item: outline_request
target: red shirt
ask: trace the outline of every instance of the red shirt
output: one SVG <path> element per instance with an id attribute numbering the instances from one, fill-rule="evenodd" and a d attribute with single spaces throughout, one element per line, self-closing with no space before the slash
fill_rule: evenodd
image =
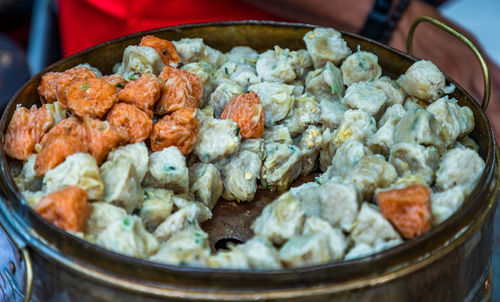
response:
<path id="1" fill-rule="evenodd" d="M 67 56 L 92 46 L 118 37 L 139 31 L 181 24 L 229 20 L 280 20 L 282 19 L 240 0 L 101 0 L 59 0 L 59 18 L 63 55 Z"/>

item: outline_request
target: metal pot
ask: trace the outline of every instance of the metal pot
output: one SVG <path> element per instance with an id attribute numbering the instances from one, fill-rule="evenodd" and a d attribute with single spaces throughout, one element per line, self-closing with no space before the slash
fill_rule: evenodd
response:
<path id="1" fill-rule="evenodd" d="M 303 268 L 272 271 L 211 269 L 171 266 L 123 256 L 100 248 L 56 228 L 37 215 L 26 203 L 13 181 L 12 171 L 18 168 L 20 163 L 9 158 L 1 150 L 0 167 L 2 171 L 1 186 L 3 198 L 0 204 L 0 221 L 20 250 L 27 269 L 26 282 L 20 291 L 26 293 L 26 300 L 43 301 L 172 301 L 198 300 L 237 301 L 261 300 L 332 301 L 481 301 L 491 298 L 491 258 L 493 215 L 500 184 L 498 173 L 498 153 L 490 125 L 484 112 L 489 98 L 489 77 L 483 60 L 486 90 L 482 108 L 459 85 L 452 96 L 472 109 L 476 124 L 471 136 L 480 146 L 479 152 L 487 166 L 475 190 L 452 217 L 423 235 L 398 246 L 364 258 Z M 138 43 L 142 35 L 149 34 L 171 40 L 187 37 L 201 37 L 210 46 L 225 51 L 236 45 L 249 45 L 261 52 L 276 45 L 293 49 L 304 48 L 302 37 L 313 25 L 247 21 L 178 26 L 135 34 L 96 46 L 54 64 L 43 71 L 62 71 L 85 61 L 109 74 L 115 62 L 119 62 L 126 46 Z M 222 214 L 230 207 L 227 202 L 220 203 L 215 210 L 213 222 L 205 226 L 213 240 L 235 237 L 242 241 L 250 236 L 248 225 L 275 196 L 268 192 L 259 192 L 255 202 L 233 209 L 226 217 Z M 403 73 L 416 59 L 409 55 L 354 34 L 342 33 L 351 49 L 361 48 L 376 54 L 385 73 L 393 76 Z M 3 115 L 0 127 L 3 134 L 17 105 L 30 106 L 38 101 L 36 90 L 42 74 L 38 74 L 23 86 L 13 98 Z M 453 32 L 435 20 L 418 19 L 411 32 L 410 38 L 418 22 L 427 21 Z"/>

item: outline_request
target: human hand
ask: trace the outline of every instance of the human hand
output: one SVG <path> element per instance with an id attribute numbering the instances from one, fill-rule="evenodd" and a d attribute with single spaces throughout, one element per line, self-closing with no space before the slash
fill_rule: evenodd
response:
<path id="1" fill-rule="evenodd" d="M 417 57 L 433 61 L 442 71 L 453 79 L 473 96 L 478 101 L 482 100 L 484 91 L 484 82 L 480 65 L 474 54 L 461 42 L 451 35 L 427 23 L 422 23 L 415 32 L 413 46 L 413 54 Z M 476 46 L 480 44 L 464 29 L 441 16 L 435 8 L 421 1 L 412 1 L 393 34 L 392 38 L 389 44 L 393 47 L 406 52 L 406 46 L 407 36 L 412 23 L 417 17 L 426 15 L 440 20 L 444 22 L 464 34 L 473 41 Z M 486 58 L 491 78 L 491 93 L 489 105 L 487 113 L 497 138 L 500 144 L 500 67 L 490 60 Z"/>

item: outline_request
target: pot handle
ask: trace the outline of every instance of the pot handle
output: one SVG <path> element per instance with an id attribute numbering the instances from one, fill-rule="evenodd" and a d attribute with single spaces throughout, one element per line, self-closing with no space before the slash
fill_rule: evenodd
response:
<path id="1" fill-rule="evenodd" d="M 490 78 L 488 68 L 485 60 L 483 56 L 475 45 L 466 36 L 459 32 L 442 22 L 438 20 L 428 16 L 421 16 L 416 19 L 411 26 L 408 35 L 407 46 L 407 50 L 408 54 L 412 55 L 412 48 L 414 33 L 416 28 L 420 23 L 425 22 L 429 23 L 437 27 L 442 30 L 447 32 L 455 37 L 465 44 L 474 54 L 478 59 L 482 70 L 484 81 L 484 91 L 483 100 L 481 106 L 485 112 L 489 104 L 490 94 Z"/>
<path id="2" fill-rule="evenodd" d="M 27 246 L 19 243 L 15 239 L 7 230 L 0 219 L 0 225 L 16 248 L 17 248 L 23 259 L 25 264 L 26 273 L 25 284 L 25 288 L 23 302 L 30 302 L 32 293 L 33 281 L 33 266 L 30 253 Z M 10 283 L 14 290 L 22 295 L 19 290 L 15 288 L 15 284 Z"/>

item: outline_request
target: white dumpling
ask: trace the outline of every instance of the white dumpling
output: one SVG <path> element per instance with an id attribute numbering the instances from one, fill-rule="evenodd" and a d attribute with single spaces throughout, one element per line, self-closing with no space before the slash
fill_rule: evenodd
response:
<path id="1" fill-rule="evenodd" d="M 394 145 L 394 134 L 396 131 L 396 126 L 400 119 L 399 117 L 395 117 L 388 120 L 371 136 L 367 139 L 366 144 L 371 151 L 375 153 L 383 154 L 384 155 L 388 155 L 391 149 Z"/>
<path id="2" fill-rule="evenodd" d="M 105 202 L 94 202 L 89 205 L 91 209 L 87 221 L 85 229 L 85 237 L 87 240 L 94 241 L 98 234 L 106 229 L 110 225 L 114 222 L 123 219 L 128 215 L 124 209 Z"/>
<path id="3" fill-rule="evenodd" d="M 297 79 L 303 77 L 312 66 L 312 61 L 310 56 L 307 50 L 301 49 L 300 49 L 296 51 L 290 51 L 289 54 L 290 60 Z"/>
<path id="4" fill-rule="evenodd" d="M 176 192 L 181 193 L 187 192 L 189 188 L 189 182 L 188 171 L 185 158 L 176 146 L 171 146 L 160 151 L 150 154 L 149 169 L 143 182 L 145 186 L 151 186 L 153 187 L 170 189 Z"/>
<path id="5" fill-rule="evenodd" d="M 296 75 L 289 56 L 289 49 L 282 49 L 276 45 L 273 50 L 268 50 L 260 54 L 259 58 L 256 64 L 257 73 L 260 79 L 265 82 L 276 82 L 289 83 L 296 79 Z"/>
<path id="6" fill-rule="evenodd" d="M 226 249 L 222 249 L 218 250 L 216 254 L 209 257 L 208 263 L 209 267 L 219 268 L 234 269 L 249 269 L 250 267 L 248 260 L 244 251 L 240 245 L 233 245 Z"/>
<path id="7" fill-rule="evenodd" d="M 351 183 L 341 183 L 334 180 L 330 180 L 325 183 L 319 188 L 320 192 L 319 194 L 320 208 L 320 217 L 329 222 L 332 226 L 338 227 L 347 232 L 351 231 L 357 216 L 360 202 L 356 187 Z"/>
<path id="8" fill-rule="evenodd" d="M 244 151 L 248 151 L 256 153 L 262 160 L 265 159 L 264 141 L 265 140 L 261 138 L 255 139 L 248 138 L 243 140 L 240 146 L 240 152 Z"/>
<path id="9" fill-rule="evenodd" d="M 447 190 L 457 186 L 462 186 L 468 195 L 474 189 L 485 168 L 485 163 L 478 153 L 471 149 L 465 148 L 455 148 L 448 151 L 443 157 L 438 170 L 436 173 L 436 185 L 439 190 Z"/>
<path id="10" fill-rule="evenodd" d="M 457 140 L 458 137 L 461 137 L 466 135 L 472 131 L 474 127 L 474 119 L 473 114 L 470 108 L 465 106 L 461 107 L 458 104 L 456 99 L 446 96 L 437 100 L 428 106 L 426 110 L 434 114 L 436 119 L 441 125 L 440 135 L 444 142 L 444 146 L 448 146 Z"/>
<path id="11" fill-rule="evenodd" d="M 358 50 L 358 51 L 348 56 L 343 62 L 341 66 L 343 81 L 345 85 L 349 86 L 354 83 L 366 81 L 372 81 L 380 77 L 382 73 L 382 69 L 378 63 L 378 57 L 374 54 L 366 51 L 362 51 Z"/>
<path id="12" fill-rule="evenodd" d="M 299 148 L 301 149 L 302 167 L 301 175 L 308 175 L 312 172 L 317 168 L 317 160 L 323 141 L 323 137 L 321 129 L 317 126 L 311 125 L 304 131 L 301 137 L 299 144 Z"/>
<path id="13" fill-rule="evenodd" d="M 331 261 L 332 257 L 329 246 L 328 237 L 326 234 L 320 233 L 313 233 L 315 234 L 304 235 L 292 237 L 291 239 L 282 246 L 279 252 L 280 258 L 283 263 L 286 267 L 301 267 L 322 264 Z"/>
<path id="14" fill-rule="evenodd" d="M 245 91 L 247 91 L 249 86 L 255 84 L 259 83 L 260 81 L 259 77 L 257 76 L 256 69 L 252 65 L 246 64 L 238 64 L 235 69 L 230 75 L 230 80 L 234 81 L 236 83 Z"/>
<path id="15" fill-rule="evenodd" d="M 390 106 L 386 109 L 384 113 L 378 121 L 378 127 L 380 128 L 385 124 L 391 120 L 395 120 L 394 119 L 398 121 L 405 115 L 406 111 L 402 105 L 400 104 L 395 104 Z"/>
<path id="16" fill-rule="evenodd" d="M 126 80 L 134 80 L 139 78 L 141 74 L 148 73 L 152 73 L 157 76 L 160 74 L 164 65 L 158 53 L 151 47 L 130 45 L 126 47 L 124 51 L 123 56 L 122 64 L 118 72 L 123 74 L 123 75 Z"/>
<path id="17" fill-rule="evenodd" d="M 402 79 L 402 88 L 410 95 L 426 101 L 431 102 L 435 100 L 441 96 L 445 87 L 445 78 L 443 73 L 430 61 L 421 60 L 416 62 L 409 67 Z"/>
<path id="18" fill-rule="evenodd" d="M 198 228 L 193 228 L 191 229 L 186 229 L 179 232 L 172 236 L 168 241 L 161 243 L 157 252 L 148 259 L 152 261 L 181 266 L 190 266 L 205 267 L 208 265 L 208 261 L 210 254 L 210 250 L 208 244 L 208 234 Z"/>
<path id="19" fill-rule="evenodd" d="M 299 186 L 291 188 L 288 192 L 296 199 L 300 202 L 304 211 L 307 216 L 320 216 L 321 211 L 320 196 L 320 185 L 315 182 L 308 182 Z"/>
<path id="20" fill-rule="evenodd" d="M 396 130 L 394 134 L 394 143 L 408 142 L 409 143 L 416 143 L 424 145 L 432 145 L 438 148 L 442 147 L 443 143 L 439 135 L 441 126 L 432 113 L 422 109 L 417 108 L 407 111 L 405 114 L 396 125 Z"/>
<path id="21" fill-rule="evenodd" d="M 198 135 L 198 139 L 193 151 L 201 161 L 206 163 L 211 162 L 215 162 L 221 159 L 237 152 L 241 141 L 241 137 L 239 134 L 239 128 L 235 122 L 229 119 L 223 120 L 212 118 L 208 118 L 199 124 L 200 126 Z"/>
<path id="22" fill-rule="evenodd" d="M 381 214 L 376 207 L 365 202 L 363 203 L 354 227 L 350 235 L 351 240 L 355 243 L 354 247 L 346 254 L 345 259 L 347 260 L 365 256 L 391 247 L 400 244 L 402 240 L 399 234 L 385 218 Z"/>
<path id="23" fill-rule="evenodd" d="M 245 201 L 252 201 L 257 190 L 257 179 L 262 165 L 262 161 L 259 155 L 253 152 L 244 150 L 230 157 L 224 165 L 222 169 L 222 176 L 224 189 L 223 194 L 224 199 L 228 200 Z"/>
<path id="24" fill-rule="evenodd" d="M 462 204 L 466 197 L 466 193 L 463 186 L 455 186 L 453 188 L 439 192 L 433 192 L 431 195 L 431 205 L 432 221 L 433 225 L 437 225 L 444 221 L 454 213 Z"/>
<path id="25" fill-rule="evenodd" d="M 390 153 L 389 161 L 396 169 L 399 176 L 404 176 L 410 174 L 420 174 L 428 185 L 432 184 L 434 180 L 434 173 L 438 168 L 440 157 L 438 150 L 434 146 L 425 147 L 421 145 L 413 143 L 400 143 L 393 146 Z"/>
<path id="26" fill-rule="evenodd" d="M 306 77 L 305 84 L 306 91 L 310 93 L 315 96 L 318 101 L 325 99 L 331 101 L 340 100 L 344 96 L 345 88 L 343 83 L 342 76 L 340 69 L 332 64 L 331 62 L 327 62 L 323 68 L 319 68 L 315 70 L 308 73 Z"/>
<path id="27" fill-rule="evenodd" d="M 161 242 L 167 241 L 172 236 L 180 231 L 187 229 L 199 228 L 199 224 L 211 218 L 212 214 L 210 210 L 200 202 L 186 202 L 188 203 L 169 216 L 157 227 L 153 233 L 154 236 Z"/>
<path id="28" fill-rule="evenodd" d="M 373 81 L 373 85 L 379 89 L 381 89 L 386 95 L 388 102 L 393 105 L 396 104 L 403 104 L 406 98 L 406 94 L 402 88 L 393 80 L 386 76 L 383 76 Z"/>
<path id="29" fill-rule="evenodd" d="M 341 38 L 341 33 L 331 28 L 315 28 L 314 30 L 305 34 L 303 38 L 314 65 L 315 68 L 321 68 L 329 61 L 337 65 L 349 55 L 351 54 L 351 50 L 347 46 L 346 42 Z"/>
<path id="30" fill-rule="evenodd" d="M 264 160 L 260 174 L 262 184 L 280 192 L 286 191 L 290 185 L 300 174 L 302 166 L 300 149 L 293 145 L 274 143 L 273 141 L 265 144 L 266 159 Z"/>
<path id="31" fill-rule="evenodd" d="M 67 157 L 64 162 L 60 164 L 46 173 L 43 179 L 43 191 L 48 194 L 59 190 L 67 186 L 73 185 L 78 186 L 86 191 L 89 200 L 97 200 L 101 199 L 103 195 L 104 187 L 99 171 L 96 160 L 89 154 L 85 153 L 76 153 Z"/>
<path id="32" fill-rule="evenodd" d="M 139 214 L 146 228 L 151 231 L 153 230 L 169 216 L 172 212 L 174 208 L 174 201 L 173 203 L 174 192 L 170 190 L 161 189 L 157 188 L 144 188 L 143 193 L 143 202 Z"/>
<path id="33" fill-rule="evenodd" d="M 356 184 L 358 188 L 361 192 L 364 200 L 371 200 L 376 188 L 386 188 L 396 181 L 397 177 L 396 169 L 389 163 L 385 159 L 383 155 L 377 154 L 375 155 L 367 155 L 360 159 L 354 168 L 347 174 L 346 179 Z"/>
<path id="34" fill-rule="evenodd" d="M 293 109 L 289 113 L 287 117 L 284 121 L 284 125 L 288 128 L 291 136 L 295 136 L 303 132 L 309 125 L 313 125 L 319 123 L 320 111 L 319 105 L 313 96 L 305 94 L 295 98 Z"/>
<path id="35" fill-rule="evenodd" d="M 360 142 L 356 140 L 346 140 L 337 150 L 332 160 L 332 166 L 339 176 L 343 177 L 349 173 L 358 163 L 365 155 L 371 154 L 369 150 Z"/>
<path id="36" fill-rule="evenodd" d="M 256 269 L 277 269 L 281 268 L 281 265 L 278 252 L 269 240 L 264 237 L 256 236 L 251 239 L 241 246 L 246 256 L 246 258 L 250 267 Z"/>
<path id="37" fill-rule="evenodd" d="M 141 203 L 142 203 L 143 193 L 139 176 L 131 159 L 119 157 L 115 160 L 111 161 L 106 161 L 100 168 L 101 177 L 104 184 L 104 190 L 103 199 L 104 201 L 124 208 L 130 214 L 134 209 L 139 208 Z"/>
<path id="38" fill-rule="evenodd" d="M 275 244 L 280 245 L 287 241 L 289 239 L 301 233 L 305 216 L 304 210 L 299 201 L 295 199 L 291 193 L 287 192 L 282 195 L 271 203 L 266 206 L 259 217 L 254 222 L 251 227 L 256 236 L 261 236 L 266 238 Z"/>
<path id="39" fill-rule="evenodd" d="M 324 99 L 320 101 L 320 117 L 319 121 L 325 126 L 331 130 L 335 130 L 338 126 L 339 127 L 342 122 L 344 114 L 348 108 L 340 101 L 329 101 Z"/>
<path id="40" fill-rule="evenodd" d="M 132 162 L 138 175 L 141 183 L 145 175 L 148 170 L 149 156 L 147 147 L 144 142 L 139 142 L 141 143 L 130 144 L 123 146 L 114 149 L 108 154 L 107 161 L 113 161 L 119 158 L 124 158 Z"/>
<path id="41" fill-rule="evenodd" d="M 293 143 L 290 132 L 289 133 L 289 128 L 283 125 L 275 125 L 272 127 L 266 127 L 264 130 L 263 137 L 264 141 L 268 142 L 272 142 L 284 144 L 291 144 Z"/>
<path id="42" fill-rule="evenodd" d="M 37 154 L 31 154 L 28 158 L 24 163 L 20 174 L 14 178 L 15 183 L 21 191 L 37 191 L 41 189 L 42 179 L 37 176 L 34 167 L 37 158 Z"/>
<path id="43" fill-rule="evenodd" d="M 275 124 L 275 123 L 284 119 L 293 107 L 295 98 L 293 94 L 294 90 L 294 86 L 280 83 L 265 82 L 249 86 L 249 91 L 254 91 L 259 96 L 265 111 L 265 126 L 269 127 Z"/>
<path id="44" fill-rule="evenodd" d="M 197 163 L 189 167 L 190 191 L 195 197 L 199 201 L 206 205 L 209 209 L 213 209 L 213 208 L 222 194 L 223 190 L 223 185 L 221 175 L 219 171 L 214 164 L 208 163 Z"/>
<path id="45" fill-rule="evenodd" d="M 228 52 L 225 55 L 228 62 L 233 62 L 237 64 L 245 63 L 250 64 L 256 64 L 257 61 L 259 57 L 259 53 L 255 50 L 247 46 L 235 46 Z"/>
<path id="46" fill-rule="evenodd" d="M 329 128 L 325 128 L 327 129 L 323 132 L 322 139 L 319 156 L 319 166 L 322 172 L 326 171 L 329 165 L 331 165 L 334 156 L 336 151 L 336 147 L 333 141 L 334 139 L 334 135 L 330 130 Z"/>
<path id="47" fill-rule="evenodd" d="M 356 82 L 347 88 L 342 103 L 348 107 L 353 109 L 357 109 L 365 111 L 368 115 L 372 116 L 376 116 L 382 111 L 385 106 L 387 102 L 387 98 L 383 90 L 377 88 L 373 83 L 369 82 Z"/>
<path id="48" fill-rule="evenodd" d="M 95 242 L 96 244 L 109 250 L 129 256 L 139 258 L 145 258 L 156 252 L 158 248 L 158 241 L 149 233 L 145 229 L 139 217 L 128 215 L 120 219 L 113 221 L 108 227 L 97 235 Z"/>
<path id="49" fill-rule="evenodd" d="M 21 191 L 22 194 L 24 198 L 28 204 L 31 208 L 35 208 L 39 201 L 46 195 L 47 195 L 45 192 L 41 191 L 34 191 L 36 192 L 28 191 Z"/>
<path id="50" fill-rule="evenodd" d="M 376 129 L 376 122 L 374 118 L 369 115 L 364 111 L 360 110 L 346 110 L 343 116 L 342 122 L 339 127 L 335 132 L 334 137 L 334 144 L 338 147 L 342 145 L 347 139 L 356 140 L 363 142 L 369 137 L 375 133 Z"/>
<path id="51" fill-rule="evenodd" d="M 176 48 L 177 52 L 181 58 L 183 64 L 187 64 L 195 62 L 203 61 L 207 61 L 216 68 L 218 68 L 224 64 L 226 60 L 224 54 L 217 50 L 205 45 L 201 38 L 184 38 L 178 41 L 172 41 Z"/>
<path id="52" fill-rule="evenodd" d="M 304 229 L 303 234 L 305 235 L 318 233 L 323 234 L 327 236 L 331 257 L 330 261 L 341 260 L 346 252 L 347 246 L 347 242 L 345 237 L 343 233 L 339 228 L 335 228 L 331 226 L 328 222 L 320 218 L 312 216 L 313 217 L 307 217 L 304 224 Z"/>

